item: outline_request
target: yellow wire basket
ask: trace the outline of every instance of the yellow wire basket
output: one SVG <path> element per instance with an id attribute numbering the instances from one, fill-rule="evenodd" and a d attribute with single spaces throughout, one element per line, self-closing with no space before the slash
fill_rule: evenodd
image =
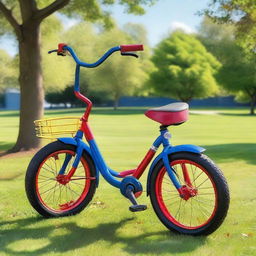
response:
<path id="1" fill-rule="evenodd" d="M 58 138 L 60 135 L 64 137 L 72 135 L 71 136 L 73 137 L 81 126 L 81 122 L 80 117 L 63 117 L 59 118 L 52 118 L 37 120 L 34 121 L 35 125 L 36 136 L 40 138 L 50 139 L 52 140 Z"/>

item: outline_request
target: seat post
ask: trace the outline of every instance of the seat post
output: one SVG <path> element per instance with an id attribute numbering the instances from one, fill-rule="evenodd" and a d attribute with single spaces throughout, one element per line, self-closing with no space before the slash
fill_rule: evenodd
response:
<path id="1" fill-rule="evenodd" d="M 168 132 L 168 125 L 162 125 L 158 128 L 160 128 L 160 131 L 166 131 L 167 130 Z"/>
<path id="2" fill-rule="evenodd" d="M 167 147 L 171 145 L 170 144 L 169 140 L 171 137 L 171 135 L 168 129 L 168 125 L 161 125 L 160 127 L 160 131 L 162 138 L 163 147 Z"/>

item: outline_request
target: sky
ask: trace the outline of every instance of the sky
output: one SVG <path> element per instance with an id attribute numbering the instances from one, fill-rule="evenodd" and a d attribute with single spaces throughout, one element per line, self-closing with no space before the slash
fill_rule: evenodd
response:
<path id="1" fill-rule="evenodd" d="M 150 7 L 146 7 L 146 14 L 140 16 L 124 13 L 124 7 L 117 5 L 111 7 L 111 11 L 115 20 L 120 27 L 129 22 L 134 23 L 139 23 L 144 25 L 147 31 L 148 35 L 149 44 L 153 47 L 171 31 L 181 27 L 184 30 L 189 33 L 196 32 L 202 20 L 202 16 L 197 15 L 196 13 L 201 10 L 207 7 L 208 0 L 159 0 L 156 4 Z M 16 43 L 9 39 L 4 37 L 5 38 L 0 39 L 0 48 L 4 49 L 11 55 L 15 55 L 17 51 Z M 78 21 L 74 20 L 65 20 L 66 28 L 67 28 L 73 25 Z"/>

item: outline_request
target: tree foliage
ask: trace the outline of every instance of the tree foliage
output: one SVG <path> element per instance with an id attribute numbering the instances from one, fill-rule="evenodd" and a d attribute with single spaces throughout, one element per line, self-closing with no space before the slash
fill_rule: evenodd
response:
<path id="1" fill-rule="evenodd" d="M 169 96 L 187 102 L 194 98 L 202 98 L 214 95 L 218 90 L 218 87 L 214 77 L 215 72 L 220 68 L 220 64 L 193 35 L 188 35 L 181 31 L 176 31 L 167 38 L 165 39 L 155 48 L 152 60 L 155 65 L 156 69 L 150 76 L 150 80 L 149 82 L 157 94 L 164 96 Z"/>
<path id="2" fill-rule="evenodd" d="M 211 0 L 208 8 L 204 12 L 207 16 L 211 17 L 215 21 L 222 23 L 231 24 L 235 24 L 236 36 L 239 41 L 241 46 L 245 49 L 251 51 L 256 51 L 256 0 Z"/>
<path id="3" fill-rule="evenodd" d="M 250 111 L 251 114 L 254 114 L 254 109 L 256 105 L 256 64 L 255 57 L 253 53 L 249 54 L 244 52 L 243 48 L 236 43 L 233 32 L 235 28 L 231 25 L 219 24 L 212 23 L 209 19 L 205 19 L 201 25 L 199 38 L 201 41 L 210 52 L 217 57 L 217 58 L 222 64 L 222 66 L 218 73 L 217 78 L 220 84 L 229 92 L 237 96 L 237 100 L 241 100 L 244 102 L 250 102 L 251 106 Z"/>
<path id="4" fill-rule="evenodd" d="M 56 57 L 56 54 L 48 54 L 48 51 L 57 48 L 58 43 L 63 41 L 66 38 L 63 38 L 64 29 L 62 24 L 60 20 L 54 15 L 51 16 L 42 23 L 42 62 L 43 84 L 44 88 L 46 92 L 60 91 L 73 82 L 74 67 L 71 62 L 66 60 L 66 58 Z"/>
<path id="5" fill-rule="evenodd" d="M 8 87 L 16 87 L 18 86 L 17 77 L 17 72 L 15 68 L 15 63 L 12 57 L 7 54 L 4 50 L 0 50 L 0 93 L 1 93 Z"/>
<path id="6" fill-rule="evenodd" d="M 148 60 L 143 54 L 138 54 L 144 56 L 144 58 L 138 60 L 131 57 L 124 57 L 117 53 L 115 53 L 103 64 L 95 69 L 83 69 L 81 73 L 81 87 L 91 95 L 95 97 L 100 94 L 108 100 L 110 99 L 114 102 L 115 108 L 117 107 L 119 98 L 124 95 L 130 95 L 139 91 L 144 82 L 147 77 L 146 67 Z M 134 39 L 116 26 L 109 30 L 103 30 L 99 35 L 89 24 L 81 23 L 69 30 L 66 34 L 66 39 L 68 40 L 69 44 L 74 46 L 75 50 L 80 58 L 87 63 L 94 62 L 106 51 L 110 48 L 116 46 L 123 44 L 142 43 L 144 42 L 133 41 Z M 85 34 L 82 32 L 86 29 L 88 32 Z"/>
<path id="7" fill-rule="evenodd" d="M 33 0 L 29 1 L 23 0 L 16 1 L 10 0 L 0 0 L 0 34 L 10 33 L 14 32 L 18 37 L 17 33 L 18 25 L 26 22 L 25 18 L 28 19 L 27 14 L 32 12 L 33 17 L 28 17 L 33 19 L 34 22 L 42 21 L 56 11 L 58 11 L 69 17 L 79 18 L 88 22 L 98 22 L 102 24 L 106 27 L 111 27 L 113 23 L 111 16 L 111 6 L 115 4 L 119 4 L 124 6 L 124 11 L 127 13 L 132 13 L 137 15 L 141 15 L 145 13 L 145 6 L 154 4 L 157 0 L 135 0 L 137 1 L 123 0 L 120 1 L 116 0 L 77 0 Z"/>

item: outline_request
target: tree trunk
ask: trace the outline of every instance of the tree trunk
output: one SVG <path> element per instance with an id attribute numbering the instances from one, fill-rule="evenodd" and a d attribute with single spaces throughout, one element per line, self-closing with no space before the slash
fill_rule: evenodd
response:
<path id="1" fill-rule="evenodd" d="M 114 110 L 117 110 L 118 106 L 119 100 L 120 97 L 116 95 L 115 94 L 114 101 Z"/>
<path id="2" fill-rule="evenodd" d="M 19 132 L 17 141 L 15 145 L 11 150 L 13 152 L 29 150 L 38 147 L 40 143 L 38 138 L 35 136 L 35 132 L 34 125 L 33 121 L 41 118 L 43 114 L 44 93 L 42 83 L 41 57 L 40 52 L 40 23 L 36 24 L 33 22 L 22 26 L 22 37 L 19 41 L 19 55 L 20 65 L 19 63 L 20 75 L 19 80 L 21 95 L 20 111 Z"/>
<path id="3" fill-rule="evenodd" d="M 255 113 L 254 109 L 255 111 L 256 100 L 256 95 L 254 95 L 251 100 L 250 105 L 250 114 L 252 115 L 256 114 Z"/>

